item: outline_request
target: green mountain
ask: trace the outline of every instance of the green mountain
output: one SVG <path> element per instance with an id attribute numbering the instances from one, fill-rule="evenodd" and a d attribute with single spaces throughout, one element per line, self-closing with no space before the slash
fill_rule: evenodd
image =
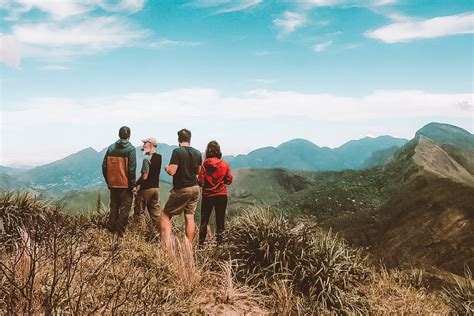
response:
<path id="1" fill-rule="evenodd" d="M 342 169 L 359 169 L 364 167 L 369 159 L 373 159 L 372 155 L 378 152 L 390 149 L 394 152 L 393 148 L 399 148 L 408 142 L 406 139 L 394 138 L 390 136 L 380 136 L 376 138 L 367 137 L 357 140 L 353 140 L 348 142 L 335 150 L 341 158 L 344 168 Z"/>
<path id="2" fill-rule="evenodd" d="M 455 130 L 454 134 L 443 136 L 443 143 L 436 142 L 421 133 L 393 154 L 386 165 L 360 170 L 350 170 L 339 172 L 301 172 L 278 169 L 270 170 L 235 170 L 236 180 L 230 191 L 230 203 L 231 213 L 237 213 L 251 205 L 265 205 L 295 216 L 313 216 L 323 227 L 340 232 L 353 245 L 365 247 L 375 256 L 383 259 L 388 266 L 414 266 L 435 267 L 461 274 L 465 264 L 474 268 L 474 204 L 474 173 L 463 165 L 473 166 L 474 153 L 456 146 L 462 145 L 467 148 L 474 144 L 466 135 Z M 438 135 L 445 130 L 443 125 L 429 127 L 432 135 Z M 460 155 L 457 159 L 450 154 L 454 153 Z M 460 157 L 464 160 L 464 164 L 459 163 Z"/>
<path id="3" fill-rule="evenodd" d="M 11 174 L 15 173 L 15 169 L 10 167 L 0 165 L 0 174 Z"/>
<path id="4" fill-rule="evenodd" d="M 407 140 L 394 138 L 389 136 L 382 136 L 375 138 L 367 138 L 349 142 L 338 148 L 332 149 L 325 147 L 320 147 L 306 140 L 296 139 L 282 144 L 276 148 L 270 147 L 260 148 L 246 155 L 230 156 L 224 157 L 230 164 L 232 169 L 245 168 L 285 168 L 295 170 L 335 170 L 356 169 L 363 168 L 370 160 L 370 166 L 386 162 L 373 159 L 371 155 L 379 151 L 396 146 L 400 146 Z M 101 165 L 106 149 L 98 152 L 92 148 L 87 148 L 57 161 L 25 171 L 19 169 L 0 167 L 3 181 L 3 189 L 7 186 L 14 189 L 25 188 L 30 188 L 36 191 L 57 195 L 73 190 L 77 191 L 97 189 L 105 187 L 101 171 Z M 172 150 L 177 147 L 164 144 L 159 144 L 157 150 L 163 159 L 163 167 L 169 162 Z M 142 151 L 137 146 L 137 176 L 139 176 L 144 155 Z M 160 175 L 162 181 L 171 182 L 171 177 L 162 170 Z"/>
<path id="5" fill-rule="evenodd" d="M 231 168 L 235 169 L 240 168 L 284 168 L 292 170 L 321 171 L 325 171 L 332 170 L 337 171 L 351 169 L 359 169 L 363 168 L 368 164 L 373 165 L 376 161 L 372 158 L 372 154 L 382 150 L 395 147 L 398 148 L 405 144 L 408 140 L 396 138 L 389 136 L 381 136 L 376 138 L 367 137 L 362 139 L 350 141 L 339 147 L 334 149 L 326 147 L 320 147 L 304 139 L 295 139 L 282 144 L 277 147 L 267 147 L 255 150 L 246 155 L 239 155 L 235 157 L 225 157 L 230 163 Z"/>
<path id="6" fill-rule="evenodd" d="M 58 195 L 73 190 L 77 191 L 101 188 L 105 187 L 105 183 L 102 175 L 101 167 L 106 148 L 99 152 L 91 148 L 85 149 L 54 162 L 24 171 L 18 169 L 0 166 L 0 174 L 2 178 L 2 183 L 1 188 L 5 189 L 10 188 L 15 189 L 26 188 L 30 188 L 40 192 L 46 192 Z M 165 144 L 159 144 L 158 151 L 162 156 L 163 160 L 163 166 L 168 163 L 171 156 L 172 150 L 177 146 L 169 146 Z M 137 176 L 139 176 L 144 156 L 142 152 L 138 146 L 136 150 L 137 158 Z M 161 180 L 171 182 L 171 177 L 161 170 Z"/>
<path id="7" fill-rule="evenodd" d="M 74 154 L 70 155 L 65 158 L 52 163 L 34 168 L 20 175 L 20 179 L 26 181 L 30 180 L 30 185 L 33 189 L 55 192 L 65 192 L 71 190 L 86 189 L 103 186 L 102 176 L 100 167 L 102 162 L 98 152 L 92 148 L 87 148 Z"/>
<path id="8" fill-rule="evenodd" d="M 435 143 L 439 145 L 445 144 L 449 144 L 454 146 L 458 148 L 470 151 L 474 151 L 474 135 L 469 132 L 468 131 L 453 125 L 438 123 L 434 122 L 426 125 L 424 127 L 417 131 L 415 138 L 418 138 L 422 135 L 430 139 Z"/>
<path id="9" fill-rule="evenodd" d="M 363 168 L 368 168 L 387 164 L 394 155 L 400 148 L 399 146 L 394 146 L 378 151 L 372 153 L 368 159 L 364 161 L 363 166 Z"/>

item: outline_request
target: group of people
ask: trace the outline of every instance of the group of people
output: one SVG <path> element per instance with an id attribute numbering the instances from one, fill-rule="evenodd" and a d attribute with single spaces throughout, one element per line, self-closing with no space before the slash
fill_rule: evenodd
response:
<path id="1" fill-rule="evenodd" d="M 203 244 L 206 239 L 208 222 L 214 208 L 216 216 L 216 240 L 218 244 L 222 242 L 222 236 L 225 226 L 225 213 L 227 205 L 227 191 L 226 186 L 231 184 L 233 179 L 229 165 L 223 160 L 220 146 L 215 140 L 208 143 L 203 161 L 201 152 L 191 146 L 191 132 L 185 128 L 177 132 L 179 147 L 173 150 L 169 164 L 164 167 L 165 172 L 173 177 L 173 186 L 165 206 L 161 209 L 159 185 L 162 162 L 162 156 L 156 152 L 158 144 L 155 138 L 149 138 L 142 140 L 142 149 L 145 155 L 141 170 L 140 177 L 136 180 L 136 153 L 135 148 L 129 141 L 131 132 L 129 127 L 124 126 L 119 129 L 119 140 L 109 146 L 103 159 L 102 168 L 104 178 L 110 191 L 110 211 L 107 223 L 107 229 L 122 237 L 129 221 L 129 216 L 135 195 L 134 217 L 141 218 L 146 210 L 149 214 L 153 225 L 160 228 L 162 240 L 167 247 L 171 247 L 171 218 L 177 215 L 184 214 L 186 237 L 191 245 L 195 235 L 195 228 L 194 215 L 198 205 L 202 190 L 201 207 L 201 221 L 199 229 L 199 243 Z"/>

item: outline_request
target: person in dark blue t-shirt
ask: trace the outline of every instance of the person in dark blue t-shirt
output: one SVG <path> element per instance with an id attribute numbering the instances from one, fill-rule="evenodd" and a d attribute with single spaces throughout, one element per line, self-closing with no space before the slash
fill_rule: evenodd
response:
<path id="1" fill-rule="evenodd" d="M 170 193 L 168 200 L 163 210 L 161 217 L 161 230 L 163 241 L 167 247 L 171 247 L 171 217 L 183 213 L 185 218 L 185 233 L 190 246 L 194 238 L 195 232 L 194 214 L 198 204 L 200 193 L 197 178 L 202 162 L 202 158 L 201 153 L 190 145 L 191 137 L 191 132 L 185 128 L 177 132 L 178 136 L 179 147 L 173 150 L 169 165 L 165 166 L 165 170 L 169 175 L 173 176 L 173 188 Z"/>

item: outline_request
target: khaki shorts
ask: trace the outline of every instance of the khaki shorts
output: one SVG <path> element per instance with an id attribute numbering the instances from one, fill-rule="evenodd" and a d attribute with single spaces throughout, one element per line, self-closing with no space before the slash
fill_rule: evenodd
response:
<path id="1" fill-rule="evenodd" d="M 171 190 L 169 197 L 164 207 L 163 212 L 169 216 L 179 215 L 184 212 L 186 214 L 194 214 L 198 204 L 199 200 L 200 193 L 199 186 L 195 186 L 191 187 L 188 187 L 176 190 Z"/>
<path id="2" fill-rule="evenodd" d="M 159 223 L 160 213 L 160 193 L 159 188 L 150 188 L 148 189 L 140 190 L 137 195 L 135 199 L 135 203 L 134 216 L 138 218 L 144 215 L 145 209 L 147 209 L 151 218 L 154 223 Z"/>

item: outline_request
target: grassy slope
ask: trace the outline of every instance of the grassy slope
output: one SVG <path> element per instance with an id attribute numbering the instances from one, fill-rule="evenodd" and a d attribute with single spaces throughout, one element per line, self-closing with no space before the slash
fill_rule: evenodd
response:
<path id="1" fill-rule="evenodd" d="M 260 314 L 322 314 L 358 311 L 364 313 L 445 313 L 449 311 L 446 301 L 440 291 L 425 288 L 422 271 L 381 270 L 363 258 L 362 254 L 334 236 L 317 230 L 312 222 L 292 221 L 269 212 L 248 209 L 248 213 L 233 219 L 227 245 L 223 248 L 209 247 L 191 250 L 178 242 L 175 249 L 167 252 L 157 243 L 146 242 L 143 234 L 132 226 L 122 240 L 100 228 L 105 218 L 101 215 L 73 216 L 64 214 L 61 210 L 39 201 L 20 195 L 0 195 L 0 218 L 3 224 L 0 230 L 0 310 L 6 314 L 105 313 L 139 313 L 246 314 L 250 312 Z M 254 264 L 244 264 L 249 260 L 255 260 Z M 33 246 L 39 255 L 30 251 Z M 289 239 L 291 247 L 285 245 Z"/>

